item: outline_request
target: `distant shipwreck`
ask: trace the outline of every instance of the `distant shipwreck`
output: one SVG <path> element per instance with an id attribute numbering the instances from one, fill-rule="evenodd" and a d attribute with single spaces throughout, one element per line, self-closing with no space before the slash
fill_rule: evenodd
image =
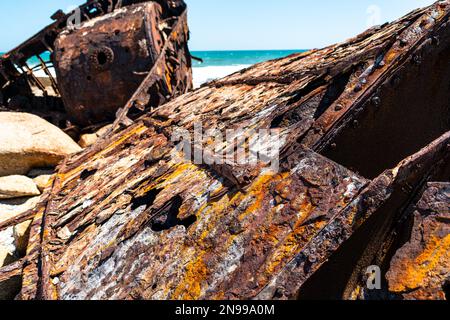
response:
<path id="1" fill-rule="evenodd" d="M 0 280 L 21 279 L 17 299 L 431 299 L 447 299 L 450 292 L 450 1 L 439 1 L 429 7 L 415 11 L 394 22 L 371 29 L 343 43 L 256 65 L 189 93 L 191 76 L 184 3 L 168 1 L 149 2 L 120 9 L 106 1 L 91 1 L 82 7 L 84 26 L 77 30 L 64 30 L 66 16 L 2 59 L 2 96 L 6 107 L 23 109 L 18 96 L 33 100 L 29 84 L 40 86 L 24 64 L 27 58 L 46 50 L 52 50 L 59 83 L 55 89 L 63 98 L 59 115 L 82 125 L 117 117 L 114 128 L 97 143 L 61 163 L 53 180 L 36 209 L 0 224 L 0 231 L 27 220 L 33 220 L 27 253 L 21 260 L 0 269 Z M 189 161 L 173 161 L 171 135 L 180 128 L 191 131 L 199 119 L 210 129 L 278 129 L 286 140 L 280 152 L 280 173 L 267 173 L 258 163 L 251 166 L 195 164 Z M 382 277 L 381 288 L 367 288 L 369 266 L 378 266 Z M 142 58 L 140 41 L 129 40 L 135 36 L 152 44 Z M 143 18 L 149 24 L 127 31 L 127 26 Z M 49 111 L 32 105 L 31 110 L 47 117 Z M 86 21 L 102 14 L 107 14 L 96 23 Z M 169 28 L 153 28 L 164 20 Z M 234 150 L 240 146 L 226 145 L 220 147 Z M 54 99 L 48 92 L 42 99 Z M 114 32 L 102 33 L 102 27 Z M 72 46 L 79 41 L 79 51 Z M 164 102 L 184 92 L 183 96 Z"/>

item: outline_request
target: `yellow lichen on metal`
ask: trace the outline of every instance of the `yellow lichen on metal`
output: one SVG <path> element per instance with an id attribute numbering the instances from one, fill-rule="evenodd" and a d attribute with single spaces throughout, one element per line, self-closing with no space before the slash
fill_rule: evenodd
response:
<path id="1" fill-rule="evenodd" d="M 175 290 L 171 298 L 175 300 L 195 300 L 199 299 L 202 293 L 202 285 L 208 274 L 208 269 L 203 259 L 204 255 L 205 254 L 201 254 L 195 259 L 186 267 L 185 276 Z"/>
<path id="2" fill-rule="evenodd" d="M 416 257 L 412 257 L 402 263 L 404 270 L 398 273 L 395 283 L 390 283 L 390 290 L 398 293 L 410 291 L 427 285 L 426 281 L 428 280 L 431 274 L 435 273 L 436 268 L 445 261 L 450 261 L 450 234 L 442 238 L 434 236 L 427 243 L 423 251 Z"/>

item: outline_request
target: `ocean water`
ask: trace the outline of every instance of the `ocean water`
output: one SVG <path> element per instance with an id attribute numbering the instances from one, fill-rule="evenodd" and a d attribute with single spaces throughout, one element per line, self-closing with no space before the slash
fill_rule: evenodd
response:
<path id="1" fill-rule="evenodd" d="M 255 51 L 191 51 L 191 55 L 201 58 L 204 62 L 193 61 L 193 67 L 225 66 L 242 65 L 252 65 L 257 63 L 282 57 L 295 53 L 306 51 L 304 50 L 265 50 L 259 51 L 253 50 Z"/>
<path id="2" fill-rule="evenodd" d="M 294 53 L 303 52 L 307 50 L 268 50 L 258 51 L 192 51 L 191 54 L 196 57 L 203 59 L 203 63 L 193 60 L 193 66 L 194 86 L 198 87 L 202 84 L 209 81 L 224 77 L 254 64 L 287 56 Z M 39 62 L 37 58 L 33 58 L 28 61 L 29 66 L 32 67 L 39 65 Z M 45 53 L 41 55 L 44 61 L 49 61 L 49 53 Z M 45 75 L 38 71 L 38 76 L 45 76 Z"/>

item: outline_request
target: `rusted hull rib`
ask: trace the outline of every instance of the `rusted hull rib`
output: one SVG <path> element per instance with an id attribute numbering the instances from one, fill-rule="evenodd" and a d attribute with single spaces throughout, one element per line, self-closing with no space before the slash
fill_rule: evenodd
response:
<path id="1" fill-rule="evenodd" d="M 320 268 L 334 255 L 345 254 L 338 251 L 344 243 L 351 241 L 360 228 L 366 223 L 368 228 L 376 228 L 372 232 L 362 229 L 369 240 L 358 238 L 354 241 L 363 241 L 365 251 L 359 255 L 355 245 L 347 249 L 353 251 L 353 259 L 360 259 L 360 264 L 355 263 L 352 267 L 359 277 L 364 276 L 367 268 L 375 264 L 376 252 L 367 251 L 375 244 L 381 247 L 385 238 L 379 237 L 376 233 L 383 228 L 374 222 L 381 220 L 385 223 L 393 218 L 397 212 L 409 204 L 411 195 L 416 187 L 433 178 L 437 172 L 439 176 L 449 168 L 450 152 L 449 144 L 450 140 L 450 132 L 419 152 L 400 163 L 396 168 L 385 172 L 369 184 L 352 203 L 348 206 L 332 221 L 277 275 L 273 279 L 271 284 L 260 293 L 258 298 L 265 299 L 273 298 L 277 294 L 281 297 L 290 299 L 298 297 L 308 299 L 308 295 L 299 290 L 315 272 L 321 272 Z M 336 291 L 336 295 L 341 294 L 344 299 L 346 291 L 359 289 L 351 282 L 351 277 L 346 286 L 341 288 L 342 292 Z M 341 276 L 345 274 L 347 263 L 341 260 Z M 320 278 L 314 280 L 314 285 L 320 286 Z M 436 168 L 432 168 L 436 163 L 440 165 Z M 405 191 L 409 189 L 410 195 Z M 321 290 L 318 286 L 315 290 Z M 363 296 L 360 298 L 371 298 Z"/>
<path id="2" fill-rule="evenodd" d="M 432 6 L 414 12 L 396 22 L 373 29 L 343 44 L 260 64 L 175 99 L 129 125 L 126 120 L 128 108 L 123 109 L 114 132 L 95 145 L 61 163 L 53 188 L 36 210 L 27 255 L 31 257 L 23 271 L 22 299 L 292 299 L 313 297 L 315 288 L 322 289 L 332 264 L 343 259 L 342 272 L 334 273 L 332 280 L 339 284 L 330 295 L 336 298 L 376 298 L 361 287 L 366 267 L 379 262 L 384 276 L 394 255 L 404 244 L 397 241 L 395 230 L 409 228 L 404 219 L 429 181 L 449 181 L 450 131 L 449 116 L 450 50 L 450 1 L 440 1 Z M 204 129 L 239 129 L 242 137 L 257 129 L 277 129 L 281 137 L 280 172 L 264 170 L 260 162 L 244 167 L 232 164 L 195 164 L 190 158 L 173 156 L 173 137 L 181 128 L 192 132 L 197 121 L 202 121 Z M 237 142 L 227 145 L 206 138 L 195 146 L 236 150 Z"/>

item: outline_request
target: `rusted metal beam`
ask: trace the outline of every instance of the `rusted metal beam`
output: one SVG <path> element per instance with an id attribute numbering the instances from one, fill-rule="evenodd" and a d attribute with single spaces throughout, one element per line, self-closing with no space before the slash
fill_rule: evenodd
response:
<path id="1" fill-rule="evenodd" d="M 23 266 L 24 262 L 21 260 L 18 261 L 12 264 L 5 266 L 7 267 L 0 268 L 0 283 L 8 280 L 14 277 L 20 276 L 22 274 Z"/>

